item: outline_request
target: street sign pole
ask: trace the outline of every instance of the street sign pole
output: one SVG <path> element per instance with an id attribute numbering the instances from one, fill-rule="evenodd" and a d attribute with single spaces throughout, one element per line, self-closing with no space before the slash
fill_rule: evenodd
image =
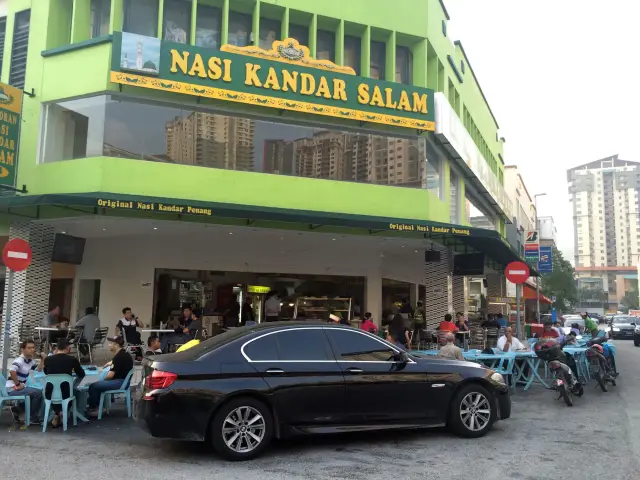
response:
<path id="1" fill-rule="evenodd" d="M 522 338 L 521 333 L 521 313 L 520 309 L 521 295 L 521 284 L 515 284 L 516 290 L 516 336 L 518 339 Z"/>
<path id="2" fill-rule="evenodd" d="M 537 276 L 536 287 L 536 302 L 537 320 L 539 323 L 540 317 L 541 319 L 540 312 L 540 290 L 541 276 L 539 276 L 538 278 Z"/>
<path id="3" fill-rule="evenodd" d="M 7 365 L 10 348 L 10 336 L 11 314 L 13 290 L 13 281 L 14 275 L 13 270 L 7 269 L 8 280 L 7 285 L 7 291 L 8 293 L 7 302 L 5 306 L 4 326 L 4 330 L 2 354 L 2 373 L 4 378 L 8 379 Z"/>
<path id="4" fill-rule="evenodd" d="M 2 363 L 0 369 L 3 375 L 7 378 L 7 364 L 11 347 L 10 343 L 11 317 L 14 276 L 16 271 L 24 271 L 29 267 L 32 261 L 32 252 L 31 248 L 27 242 L 21 239 L 15 238 L 6 243 L 2 251 L 2 256 L 7 272 L 7 302 L 4 309 L 5 313 L 3 320 L 4 323 L 3 334 L 2 355 L 1 353 Z"/>

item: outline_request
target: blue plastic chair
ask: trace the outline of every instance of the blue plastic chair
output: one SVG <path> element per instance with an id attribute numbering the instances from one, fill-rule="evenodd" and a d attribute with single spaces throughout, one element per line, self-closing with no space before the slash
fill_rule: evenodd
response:
<path id="1" fill-rule="evenodd" d="M 110 403 L 110 396 L 114 394 L 124 394 L 125 396 L 127 407 L 127 412 L 129 419 L 132 415 L 131 406 L 131 379 L 135 369 L 132 369 L 123 381 L 122 385 L 120 389 L 111 390 L 107 391 L 101 393 L 99 405 L 98 410 L 98 420 L 102 420 L 103 408 L 104 406 L 108 406 Z"/>
<path id="2" fill-rule="evenodd" d="M 6 387 L 6 380 L 4 376 L 0 374 L 0 412 L 4 402 L 11 402 L 20 401 L 24 402 L 25 408 L 25 424 L 27 428 L 30 424 L 30 397 L 27 395 L 9 396 Z"/>
<path id="3" fill-rule="evenodd" d="M 504 376 L 508 376 L 510 385 L 515 390 L 515 379 L 513 379 L 516 356 L 515 354 L 508 352 L 503 355 L 499 360 L 497 365 L 493 369 L 494 371 L 503 375 Z"/>
<path id="4" fill-rule="evenodd" d="M 70 402 L 72 404 L 73 424 L 77 426 L 77 418 L 76 401 L 73 388 L 74 384 L 74 378 L 70 375 L 56 374 L 54 375 L 47 375 L 44 380 L 44 384 L 43 395 L 46 389 L 46 386 L 50 384 L 53 388 L 50 401 L 44 397 L 45 407 L 43 427 L 42 432 L 46 432 L 51 406 L 53 404 L 61 405 L 63 418 L 63 431 L 67 431 L 67 424 L 68 406 Z M 66 383 L 69 387 L 70 397 L 66 399 L 63 399 L 61 389 L 61 385 Z"/>

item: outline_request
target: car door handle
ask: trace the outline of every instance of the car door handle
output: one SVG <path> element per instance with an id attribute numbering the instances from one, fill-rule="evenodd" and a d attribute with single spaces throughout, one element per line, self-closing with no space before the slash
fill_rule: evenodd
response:
<path id="1" fill-rule="evenodd" d="M 284 372 L 282 369 L 278 368 L 270 368 L 266 370 L 265 373 L 269 375 L 276 375 L 283 374 Z"/>
<path id="2" fill-rule="evenodd" d="M 363 370 L 358 368 L 355 368 L 351 367 L 353 368 L 348 368 L 346 371 L 349 373 L 354 375 L 363 373 Z"/>

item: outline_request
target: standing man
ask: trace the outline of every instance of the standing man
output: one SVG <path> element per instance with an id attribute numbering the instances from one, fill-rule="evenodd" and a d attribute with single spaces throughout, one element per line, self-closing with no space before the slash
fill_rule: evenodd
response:
<path id="1" fill-rule="evenodd" d="M 95 417 L 98 414 L 97 409 L 99 405 L 100 397 L 103 392 L 122 388 L 123 381 L 127 376 L 134 366 L 132 357 L 123 349 L 124 343 L 123 338 L 119 336 L 108 337 L 110 352 L 114 354 L 112 361 L 108 363 L 105 367 L 110 366 L 110 370 L 104 380 L 93 383 L 89 386 L 88 395 L 88 405 L 89 409 L 88 414 Z"/>
<path id="2" fill-rule="evenodd" d="M 265 302 L 265 312 L 266 322 L 274 322 L 278 321 L 279 316 L 281 309 L 281 302 L 276 292 L 272 290 L 269 292 L 268 297 Z"/>
<path id="3" fill-rule="evenodd" d="M 85 376 L 85 373 L 76 357 L 70 355 L 70 347 L 67 339 L 58 340 L 54 354 L 44 359 L 44 371 L 46 375 L 55 374 L 75 375 L 74 387 L 78 385 Z M 55 416 L 51 423 L 54 428 L 58 428 L 61 422 L 61 413 L 62 409 L 60 404 L 51 404 Z M 67 383 L 61 385 L 62 398 L 66 399 L 72 396 Z M 52 386 L 50 383 L 45 391 L 45 398 L 50 399 L 52 394 Z"/>
<path id="4" fill-rule="evenodd" d="M 40 415 L 42 404 L 42 390 L 26 386 L 30 371 L 35 370 L 42 371 L 44 364 L 42 360 L 37 367 L 33 359 L 35 351 L 35 342 L 32 340 L 26 340 L 20 344 L 20 354 L 13 362 L 9 369 L 9 378 L 5 386 L 9 397 L 28 395 L 30 398 L 30 423 L 37 425 L 41 423 Z M 14 419 L 18 424 L 23 424 L 24 403 L 20 402 L 19 405 L 10 408 Z M 46 355 L 42 353 L 43 359 Z"/>
<path id="5" fill-rule="evenodd" d="M 95 309 L 92 307 L 87 307 L 85 316 L 76 322 L 76 327 L 82 327 L 80 343 L 84 345 L 78 345 L 78 347 L 83 356 L 88 355 L 88 350 L 89 348 L 87 344 L 92 342 L 95 336 L 95 332 L 100 326 L 100 322 L 99 318 L 95 313 Z"/>

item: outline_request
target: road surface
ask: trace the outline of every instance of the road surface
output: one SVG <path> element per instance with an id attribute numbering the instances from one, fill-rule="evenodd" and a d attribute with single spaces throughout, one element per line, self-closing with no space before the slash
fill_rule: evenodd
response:
<path id="1" fill-rule="evenodd" d="M 178 443 L 150 438 L 119 413 L 114 413 L 108 420 L 72 428 L 67 433 L 57 430 L 43 434 L 33 427 L 28 431 L 14 431 L 7 411 L 0 417 L 0 469 L 3 478 L 25 478 L 38 479 L 53 475 L 65 480 L 85 479 L 96 480 L 131 478 L 138 480 L 183 479 L 268 480 L 321 479 L 370 480 L 377 479 L 524 480 L 559 479 L 566 480 L 590 478 L 640 479 L 640 348 L 634 348 L 632 342 L 617 340 L 618 364 L 621 375 L 617 386 L 604 393 L 595 388 L 594 382 L 587 386 L 585 396 L 576 400 L 573 409 L 554 399 L 554 393 L 538 387 L 524 393 L 519 389 L 513 400 L 512 418 L 499 423 L 487 437 L 475 440 L 464 440 L 453 436 L 444 429 L 295 439 L 278 443 L 261 458 L 246 463 L 228 463 L 217 457 L 204 445 Z M 52 470 L 45 474 L 44 466 Z"/>

